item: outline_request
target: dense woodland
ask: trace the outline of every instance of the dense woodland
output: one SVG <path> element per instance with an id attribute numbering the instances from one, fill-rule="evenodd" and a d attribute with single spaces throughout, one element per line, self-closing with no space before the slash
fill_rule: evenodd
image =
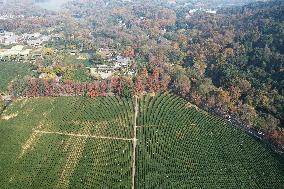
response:
<path id="1" fill-rule="evenodd" d="M 127 97 L 136 94 L 167 92 L 174 92 L 200 107 L 226 116 L 230 115 L 235 119 L 266 134 L 267 138 L 274 142 L 284 144 L 284 67 L 284 1 L 260 2 L 238 7 L 218 9 L 217 14 L 211 14 L 200 11 L 193 14 L 187 12 L 193 7 L 187 6 L 163 4 L 159 1 L 136 1 L 132 2 L 95 0 L 86 2 L 70 2 L 65 6 L 66 12 L 62 13 L 60 22 L 55 15 L 53 21 L 48 21 L 48 25 L 61 24 L 65 35 L 64 42 L 64 49 L 84 43 L 83 52 L 89 52 L 104 47 L 114 48 L 122 51 L 125 56 L 135 58 L 137 74 L 134 78 L 122 77 L 115 77 L 106 81 L 88 81 L 82 82 L 67 80 L 60 82 L 46 81 L 30 78 L 13 82 L 10 87 L 10 92 L 15 96 L 49 96 L 72 95 L 88 95 L 92 97 L 113 93 Z"/>

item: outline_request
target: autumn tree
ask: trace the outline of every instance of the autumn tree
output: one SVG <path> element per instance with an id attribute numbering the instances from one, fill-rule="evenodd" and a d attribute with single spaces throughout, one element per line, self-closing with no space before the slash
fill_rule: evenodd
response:
<path id="1" fill-rule="evenodd" d="M 146 67 L 143 67 L 142 73 L 141 76 L 144 81 L 147 80 L 148 76 L 148 71 Z"/>
<path id="2" fill-rule="evenodd" d="M 97 81 L 95 81 L 93 82 L 88 84 L 87 87 L 87 95 L 90 97 L 95 97 L 99 96 L 100 92 L 99 89 L 99 85 Z"/>
<path id="3" fill-rule="evenodd" d="M 43 82 L 44 88 L 44 96 L 51 96 L 52 92 L 52 90 L 51 92 L 52 88 L 49 81 L 48 80 L 44 80 Z"/>
<path id="4" fill-rule="evenodd" d="M 162 78 L 160 82 L 160 89 L 162 92 L 166 92 L 169 88 L 169 85 L 171 81 L 171 76 L 168 74 L 164 73 L 162 76 Z"/>
<path id="5" fill-rule="evenodd" d="M 122 56 L 127 57 L 134 58 L 135 56 L 135 52 L 133 48 L 132 47 L 128 47 L 125 49 L 124 50 L 122 53 Z"/>
<path id="6" fill-rule="evenodd" d="M 140 76 L 138 76 L 137 78 L 136 76 L 134 87 L 134 93 L 139 96 L 140 95 L 144 92 L 145 88 L 143 84 L 142 80 Z"/>
<path id="7" fill-rule="evenodd" d="M 176 78 L 175 83 L 175 87 L 179 94 L 183 97 L 187 97 L 189 95 L 191 87 L 191 82 L 189 78 L 185 75 L 181 74 L 183 75 L 180 75 Z"/>
<path id="8" fill-rule="evenodd" d="M 240 88 L 233 86 L 232 85 L 229 89 L 229 94 L 231 98 L 231 102 L 235 104 L 238 102 L 241 96 L 241 92 Z"/>
<path id="9" fill-rule="evenodd" d="M 159 72 L 157 68 L 155 68 L 154 67 L 153 72 L 147 79 L 147 89 L 150 91 L 148 92 L 154 93 L 158 92 L 160 88 L 159 76 Z"/>
<path id="10" fill-rule="evenodd" d="M 231 102 L 231 98 L 228 92 L 223 90 L 220 90 L 217 95 L 217 106 L 223 110 L 224 111 L 228 110 L 228 106 L 229 107 Z"/>
<path id="11" fill-rule="evenodd" d="M 195 91 L 193 91 L 190 95 L 191 101 L 198 106 L 201 105 L 202 99 L 201 100 L 201 95 L 200 95 Z"/>
<path id="12" fill-rule="evenodd" d="M 159 70 L 156 68 L 155 67 L 151 76 L 152 80 L 152 84 L 153 92 L 155 92 L 155 93 L 159 91 L 160 89 L 160 85 L 159 78 L 160 80 L 159 75 L 160 77 Z"/>
<path id="13" fill-rule="evenodd" d="M 100 84 L 100 92 L 102 96 L 106 96 L 107 94 L 107 83 L 104 79 Z"/>
<path id="14" fill-rule="evenodd" d="M 34 97 L 39 96 L 39 89 L 38 80 L 33 78 L 31 79 L 29 79 L 28 82 L 28 87 L 27 94 L 25 94 L 29 97 Z"/>
<path id="15" fill-rule="evenodd" d="M 69 80 L 66 80 L 64 83 L 63 87 L 64 89 L 65 94 L 70 96 L 74 94 L 75 92 L 74 85 L 73 87 L 73 82 Z"/>
<path id="16" fill-rule="evenodd" d="M 120 95 L 122 91 L 122 82 L 120 77 L 116 76 L 114 76 L 113 78 L 112 76 L 111 83 L 111 88 L 113 93 Z"/>

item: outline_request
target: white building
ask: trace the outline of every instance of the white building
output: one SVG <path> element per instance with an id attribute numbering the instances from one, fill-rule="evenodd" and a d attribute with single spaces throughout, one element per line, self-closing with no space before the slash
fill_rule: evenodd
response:
<path id="1" fill-rule="evenodd" d="M 1 49 L 0 52 L 0 59 L 3 60 L 14 60 L 16 61 L 27 60 L 31 51 L 31 49 L 24 49 L 24 46 L 20 45 L 16 45 L 18 46 L 15 46 L 10 49 Z"/>

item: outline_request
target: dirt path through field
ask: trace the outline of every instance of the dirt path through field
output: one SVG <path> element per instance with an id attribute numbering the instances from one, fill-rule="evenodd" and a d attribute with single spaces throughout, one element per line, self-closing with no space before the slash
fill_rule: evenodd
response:
<path id="1" fill-rule="evenodd" d="M 79 134 L 67 133 L 59 132 L 55 132 L 45 131 L 35 130 L 34 132 L 38 133 L 49 134 L 54 134 L 66 136 L 82 137 L 89 138 L 104 139 L 119 140 L 130 141 L 134 140 L 130 138 L 125 138 L 113 137 L 97 136 L 91 135 Z"/>
<path id="2" fill-rule="evenodd" d="M 135 110 L 134 121 L 133 128 L 134 132 L 132 133 L 134 133 L 133 138 L 133 149 L 132 160 L 133 158 L 132 165 L 132 189 L 135 189 L 135 181 L 136 165 L 136 154 L 137 138 L 137 120 L 139 107 L 138 106 L 138 98 L 139 97 L 135 96 Z"/>
<path id="3" fill-rule="evenodd" d="M 29 137 L 26 141 L 21 147 L 21 152 L 19 157 L 18 157 L 19 159 L 23 157 L 29 150 L 31 150 L 33 145 L 40 139 L 43 134 L 42 133 L 38 133 L 33 131 Z M 35 128 L 37 129 L 41 129 L 43 128 L 45 123 L 41 123 Z"/>

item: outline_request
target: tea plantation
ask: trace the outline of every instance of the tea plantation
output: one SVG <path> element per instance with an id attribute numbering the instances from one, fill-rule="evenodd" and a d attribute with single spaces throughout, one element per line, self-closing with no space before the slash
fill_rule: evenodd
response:
<path id="1" fill-rule="evenodd" d="M 137 99 L 124 99 L 117 97 L 99 97 L 94 99 L 81 97 L 69 97 L 22 99 L 15 102 L 0 116 L 0 188 L 123 188 L 280 188 L 284 187 L 284 161 L 265 146 L 238 129 L 219 118 L 208 114 L 191 106 L 183 100 L 173 95 L 158 95 L 154 97 L 147 96 Z"/>

